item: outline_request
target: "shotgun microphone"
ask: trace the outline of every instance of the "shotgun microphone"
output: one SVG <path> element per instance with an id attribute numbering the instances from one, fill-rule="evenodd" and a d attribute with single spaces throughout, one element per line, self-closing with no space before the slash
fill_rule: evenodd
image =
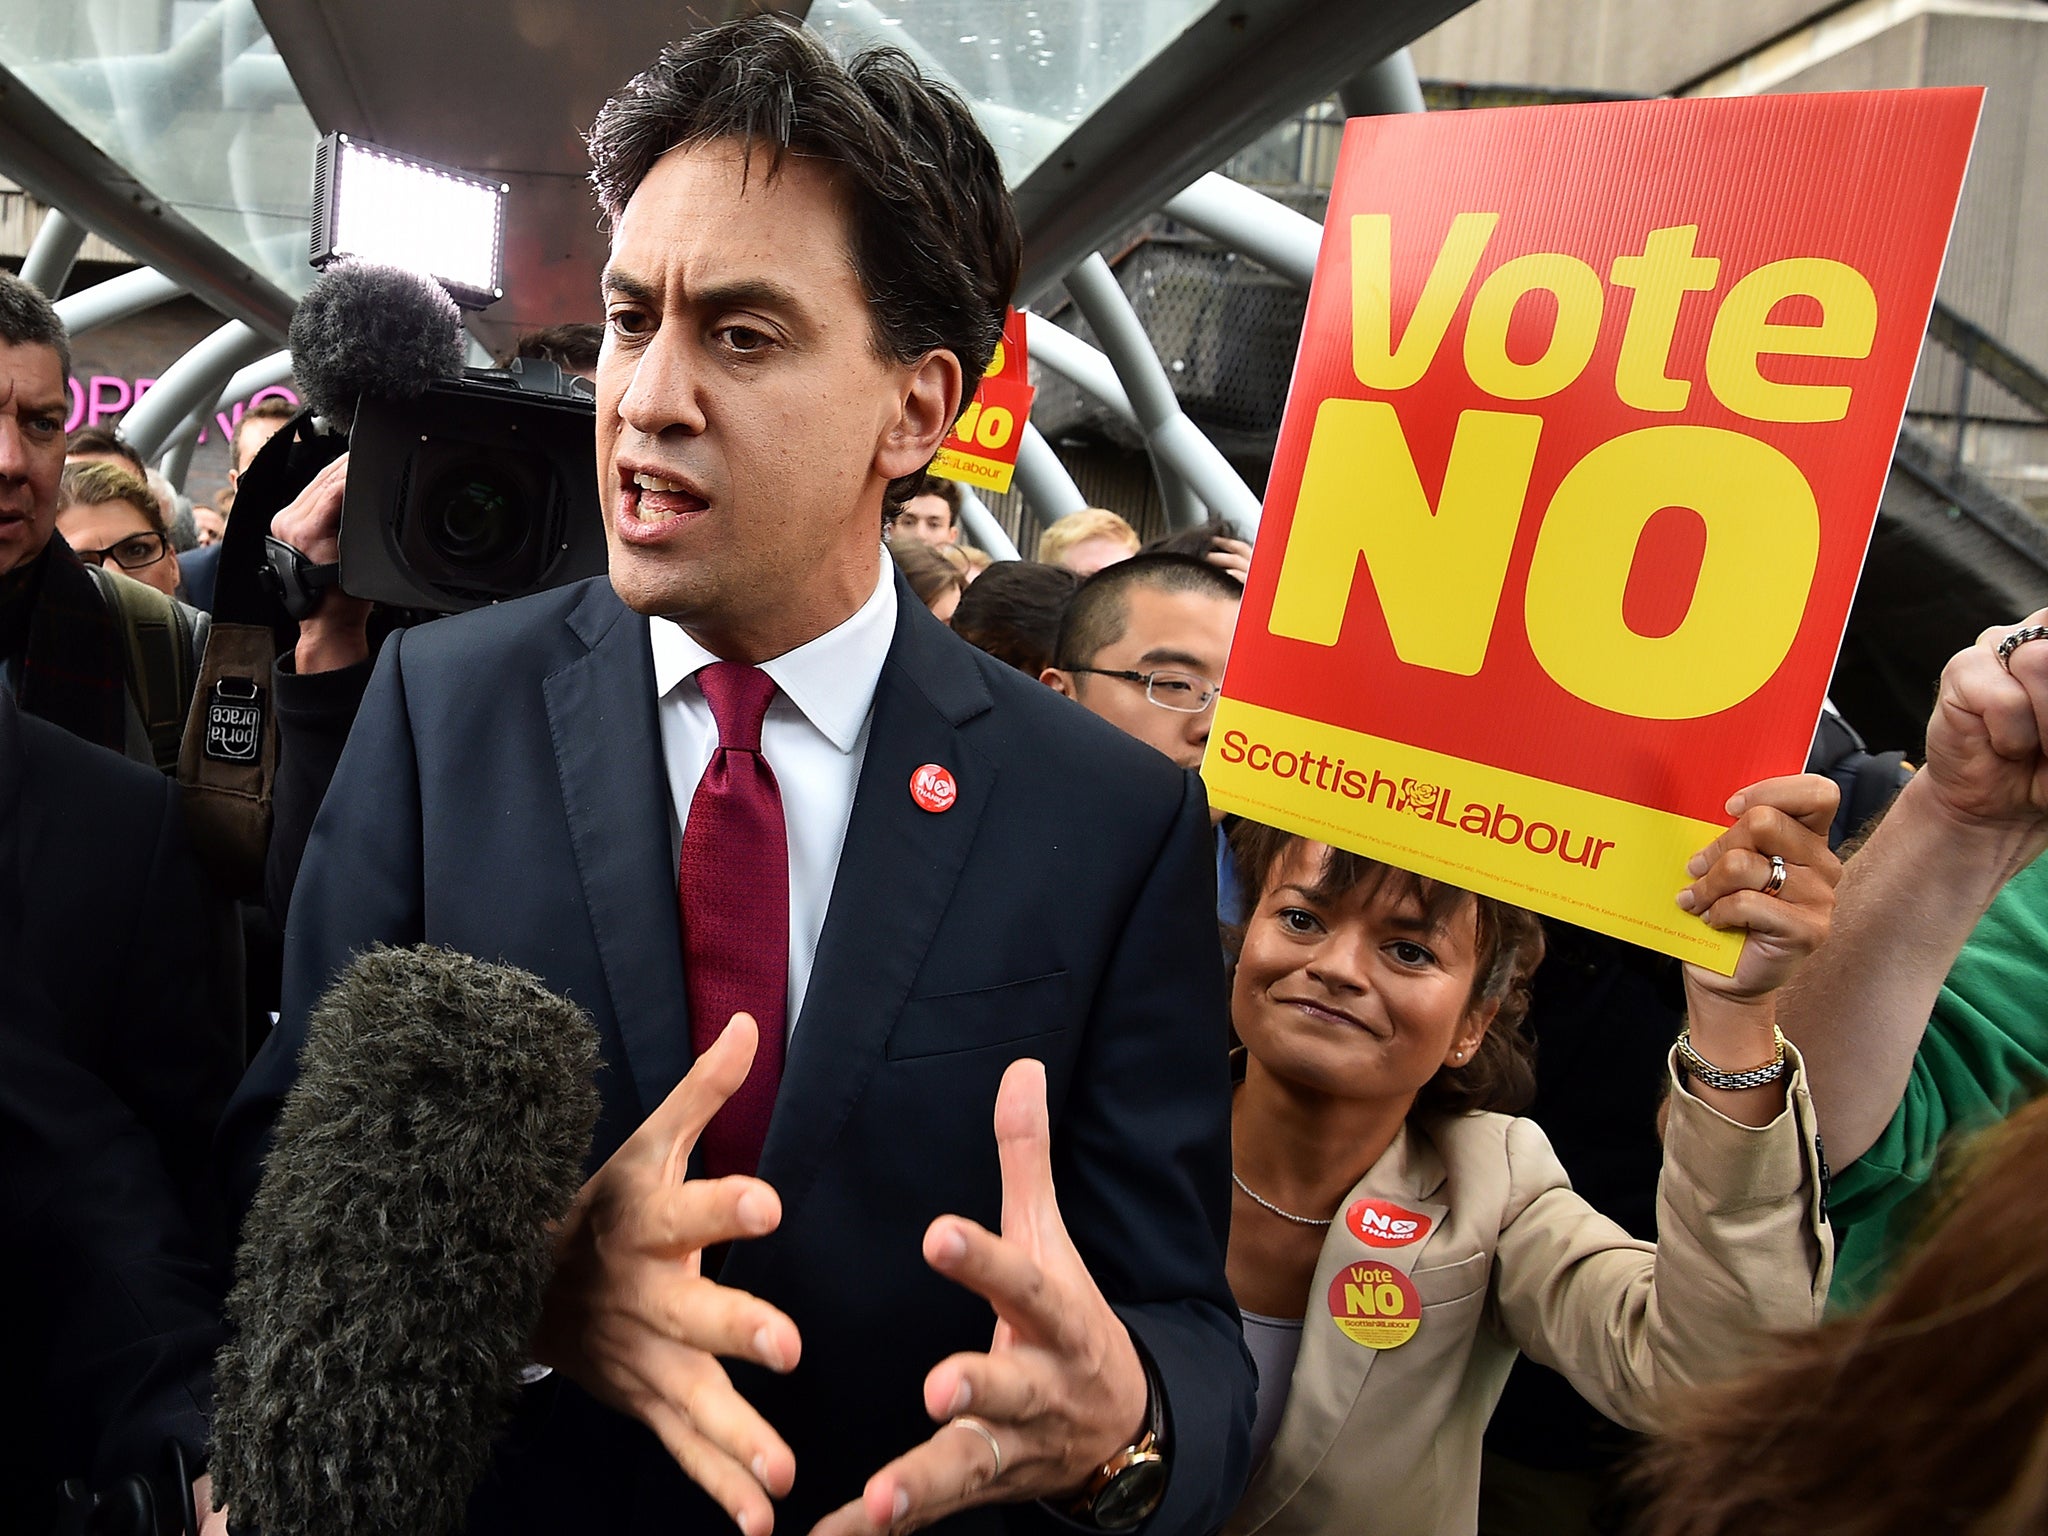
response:
<path id="1" fill-rule="evenodd" d="M 226 1312 L 233 1335 L 218 1357 L 213 1475 L 216 1498 L 238 1527 L 271 1536 L 441 1536 L 461 1530 L 467 1501 L 515 1400 L 552 1267 L 552 1232 L 579 1190 L 598 1112 L 596 1031 L 587 1016 L 524 971 L 435 948 L 372 949 L 343 972 L 312 1016 L 300 1066 L 246 1223 Z"/>

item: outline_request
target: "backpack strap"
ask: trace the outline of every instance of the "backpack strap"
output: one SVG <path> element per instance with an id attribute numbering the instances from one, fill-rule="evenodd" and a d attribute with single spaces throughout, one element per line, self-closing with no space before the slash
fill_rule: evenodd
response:
<path id="1" fill-rule="evenodd" d="M 145 584 L 90 563 L 86 564 L 116 619 L 125 655 L 128 686 L 156 765 L 165 772 L 175 772 L 205 640 L 207 616 Z"/>

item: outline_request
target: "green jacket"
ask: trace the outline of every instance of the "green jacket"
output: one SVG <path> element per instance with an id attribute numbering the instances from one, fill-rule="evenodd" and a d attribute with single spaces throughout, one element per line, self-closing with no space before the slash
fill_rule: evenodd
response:
<path id="1" fill-rule="evenodd" d="M 1876 1295 L 1943 1191 L 1943 1150 L 1969 1133 L 2003 1120 L 2048 1085 L 2048 857 L 2042 857 L 2011 879 L 1973 932 L 1937 999 L 1902 1102 L 1873 1147 L 1835 1176 L 1830 1204 L 1838 1232 L 1838 1253 L 1830 1305 L 1838 1311 L 1854 1310 Z"/>

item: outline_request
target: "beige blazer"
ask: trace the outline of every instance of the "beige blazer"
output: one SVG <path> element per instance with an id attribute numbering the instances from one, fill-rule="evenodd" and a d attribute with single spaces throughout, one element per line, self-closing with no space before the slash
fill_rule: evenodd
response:
<path id="1" fill-rule="evenodd" d="M 1813 1113 L 1796 1053 L 1787 1111 L 1766 1128 L 1743 1128 L 1674 1086 L 1658 1202 L 1660 1244 L 1639 1242 L 1576 1195 L 1543 1132 L 1528 1119 L 1477 1113 L 1404 1130 L 1347 1198 L 1318 1260 L 1289 1397 L 1274 1444 L 1224 1531 L 1229 1536 L 1470 1536 L 1476 1525 L 1482 1435 L 1518 1349 L 1564 1374 L 1594 1406 L 1626 1426 L 1653 1430 L 1667 1391 L 1731 1373 L 1768 1348 L 1771 1331 L 1809 1327 L 1820 1320 L 1833 1260 L 1823 1211 Z M 1355 1343 L 1333 1319 L 1327 1299 L 1332 1283 L 1362 1260 L 1402 1270 L 1418 1293 L 1420 1325 L 1408 1342 L 1382 1350 Z M 1398 1226 L 1368 1246 L 1344 1214 L 1366 1197 L 1428 1219 L 1418 1241 L 1401 1242 Z"/>

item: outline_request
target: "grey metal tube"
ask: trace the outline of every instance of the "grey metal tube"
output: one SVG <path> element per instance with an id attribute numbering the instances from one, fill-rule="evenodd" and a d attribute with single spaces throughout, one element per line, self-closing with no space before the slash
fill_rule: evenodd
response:
<path id="1" fill-rule="evenodd" d="M 1135 411 L 1138 424 L 1147 431 L 1180 412 L 1170 382 L 1144 329 L 1106 261 L 1098 254 L 1090 254 L 1066 276 L 1065 283 L 1097 337 Z"/>
<path id="2" fill-rule="evenodd" d="M 278 350 L 241 369 L 228 380 L 220 392 L 215 408 L 243 399 L 265 388 L 281 384 L 291 378 L 292 368 L 289 350 Z"/>
<path id="3" fill-rule="evenodd" d="M 1339 101 L 1346 116 L 1373 116 L 1424 112 L 1426 108 L 1409 49 L 1404 46 L 1341 85 L 1338 91 Z"/>
<path id="4" fill-rule="evenodd" d="M 208 421 L 221 408 L 291 376 L 291 360 L 289 351 L 279 350 L 240 370 L 222 387 L 216 400 L 187 418 L 176 431 L 158 466 L 167 479 L 180 491 L 184 490 L 196 444 Z"/>
<path id="5" fill-rule="evenodd" d="M 274 350 L 274 341 L 241 321 L 229 321 L 196 344 L 169 367 L 140 403 L 131 408 L 122 421 L 123 434 L 146 461 L 159 456 L 179 426 L 195 409 L 212 406 L 231 377 L 242 367 Z"/>
<path id="6" fill-rule="evenodd" d="M 1002 561 L 1019 559 L 1018 551 L 999 522 L 975 494 L 972 488 L 962 484 L 961 489 L 961 519 L 965 530 L 974 543 L 995 560 Z"/>
<path id="7" fill-rule="evenodd" d="M 1042 525 L 1047 525 L 1062 517 L 1085 508 L 1087 501 L 1063 463 L 1038 429 L 1027 423 L 1020 445 L 1015 482 L 1028 507 Z"/>
<path id="8" fill-rule="evenodd" d="M 1191 487 L 1177 470 L 1174 460 L 1160 450 L 1158 437 L 1148 433 L 1147 443 L 1170 527 L 1178 529 L 1194 528 L 1206 519 L 1208 510 L 1201 496 Z"/>
<path id="9" fill-rule="evenodd" d="M 1127 423 L 1138 426 L 1138 415 L 1112 363 L 1101 351 L 1041 316 L 1027 311 L 1027 348 L 1032 358 L 1048 367 Z"/>
<path id="10" fill-rule="evenodd" d="M 1194 527 L 1204 516 L 1199 498 L 1154 448 L 1153 434 L 1180 412 L 1177 400 L 1151 342 L 1105 259 L 1093 252 L 1066 275 L 1065 284 L 1093 330 L 1130 399 L 1142 430 L 1171 527 Z"/>
<path id="11" fill-rule="evenodd" d="M 1295 286 L 1309 288 L 1319 253 L 1323 227 L 1314 220 L 1212 171 L 1167 202 L 1163 211 L 1220 244 L 1263 265 Z"/>
<path id="12" fill-rule="evenodd" d="M 122 320 L 187 292 L 184 285 L 147 266 L 111 278 L 57 301 L 54 308 L 73 340 L 98 327 Z"/>
<path id="13" fill-rule="evenodd" d="M 183 492 L 198 439 L 205 426 L 209 412 L 203 410 L 188 417 L 178 428 L 171 443 L 158 462 L 158 469 L 176 490 Z"/>
<path id="14" fill-rule="evenodd" d="M 1101 255 L 1092 253 L 1066 277 L 1067 287 L 1102 343 L 1136 410 L 1167 500 L 1169 519 L 1177 527 L 1189 527 L 1201 520 L 1199 507 L 1190 518 L 1188 502 L 1177 496 L 1173 481 L 1184 481 L 1188 491 L 1230 522 L 1252 535 L 1259 524 L 1259 501 L 1222 455 L 1181 411 L 1166 373 L 1130 304 Z"/>
<path id="15" fill-rule="evenodd" d="M 18 276 L 48 296 L 58 295 L 69 276 L 88 231 L 61 209 L 51 207 L 33 239 Z"/>

